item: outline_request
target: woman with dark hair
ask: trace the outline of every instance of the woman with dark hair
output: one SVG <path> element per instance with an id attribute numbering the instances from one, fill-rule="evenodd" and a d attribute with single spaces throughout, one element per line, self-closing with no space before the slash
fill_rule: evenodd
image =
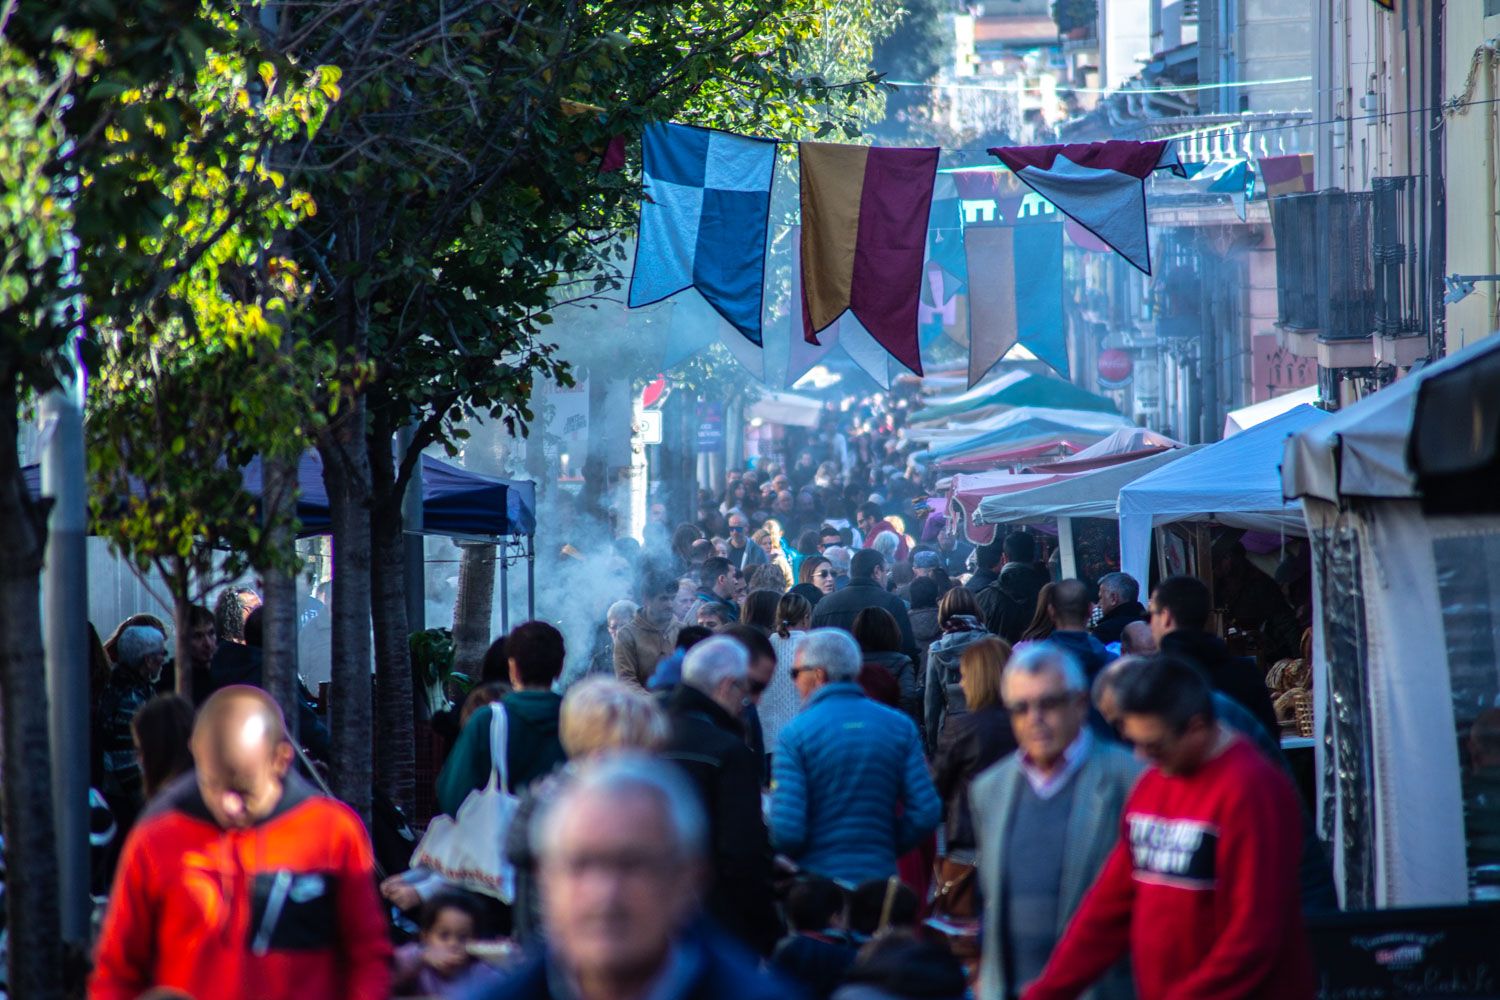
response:
<path id="1" fill-rule="evenodd" d="M 822 597 L 833 593 L 836 589 L 836 573 L 833 565 L 828 558 L 820 554 L 809 556 L 803 560 L 799 572 L 797 588 L 793 588 L 804 595 L 815 606 Z M 811 593 L 815 591 L 816 597 Z"/>
<path id="2" fill-rule="evenodd" d="M 692 553 L 692 546 L 694 542 L 705 537 L 703 533 L 698 526 L 688 523 L 683 523 L 678 526 L 673 533 L 671 540 L 671 548 L 672 554 L 677 563 L 675 572 L 680 575 L 686 572 L 691 565 Z"/>
<path id="3" fill-rule="evenodd" d="M 757 589 L 751 591 L 745 598 L 740 611 L 740 622 L 757 628 L 768 635 L 775 629 L 778 607 L 783 595 L 780 591 L 765 589 Z"/>
<path id="4" fill-rule="evenodd" d="M 898 624 L 890 612 L 878 607 L 871 607 L 861 610 L 855 617 L 851 631 L 864 655 L 864 664 L 881 666 L 896 680 L 901 694 L 901 709 L 911 716 L 920 726 L 921 694 L 914 667 L 909 657 L 901 652 L 902 638 Z"/>
<path id="5" fill-rule="evenodd" d="M 991 635 L 983 627 L 981 613 L 974 593 L 964 587 L 954 587 L 942 596 L 938 606 L 937 621 L 942 633 L 929 647 L 925 676 L 924 713 L 925 729 L 929 748 L 935 747 L 946 716 L 951 713 L 960 713 L 966 710 L 961 681 L 960 657 L 967 647 Z"/>
<path id="6" fill-rule="evenodd" d="M 194 763 L 190 749 L 190 741 L 194 718 L 193 706 L 176 694 L 156 696 L 141 706 L 132 718 L 131 729 L 141 770 L 144 797 L 148 801 L 168 782 L 193 769 Z"/>
<path id="7" fill-rule="evenodd" d="M 1055 630 L 1052 614 L 1052 599 L 1054 584 L 1048 581 L 1039 592 L 1035 612 L 1030 622 L 1020 637 L 1017 646 L 1030 642 L 1044 641 L 1049 638 Z"/>

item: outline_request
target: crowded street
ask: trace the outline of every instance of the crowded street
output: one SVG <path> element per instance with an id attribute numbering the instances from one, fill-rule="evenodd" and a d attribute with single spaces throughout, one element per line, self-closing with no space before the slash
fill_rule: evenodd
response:
<path id="1" fill-rule="evenodd" d="M 1393 0 L 724 0 L 720 4 L 287 0 L 9 0 L 0 10 L 0 782 L 0 1000 L 1500 1000 L 1500 276 L 1499 3 Z"/>

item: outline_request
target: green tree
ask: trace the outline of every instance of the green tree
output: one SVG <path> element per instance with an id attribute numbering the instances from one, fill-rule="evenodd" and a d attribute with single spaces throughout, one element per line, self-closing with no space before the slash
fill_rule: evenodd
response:
<path id="1" fill-rule="evenodd" d="M 137 0 L 124 18 L 113 3 L 7 0 L 0 4 L 0 178 L 0 329 L 0 531 L 0 688 L 4 736 L 4 801 L 11 992 L 19 996 L 50 998 L 62 995 L 65 969 L 81 970 L 83 962 L 61 960 L 44 683 L 37 594 L 46 531 L 45 508 L 29 499 L 19 466 L 17 427 L 24 400 L 72 380 L 75 352 L 97 368 L 97 334 L 171 308 L 162 298 L 215 244 L 213 232 L 182 241 L 166 237 L 163 226 L 172 213 L 172 193 L 165 185 L 184 142 L 218 143 L 193 96 L 208 50 L 224 33 L 228 21 L 190 0 Z M 154 239 L 165 253 L 141 252 Z M 244 209 L 233 200 L 229 219 Z"/>
<path id="2" fill-rule="evenodd" d="M 311 339 L 335 344 L 342 366 L 366 366 L 372 377 L 360 391 L 328 396 L 327 425 L 317 436 L 331 500 L 339 568 L 334 589 L 335 776 L 340 794 L 363 811 L 369 798 L 369 620 L 373 605 L 380 733 L 375 768 L 381 785 L 398 803 L 409 797 L 411 686 L 404 607 L 398 585 L 400 501 L 422 449 L 437 442 L 455 448 L 463 441 L 462 421 L 475 414 L 522 427 L 530 417 L 525 403 L 535 378 L 564 378 L 544 334 L 557 303 L 612 288 L 617 279 L 614 234 L 633 221 L 638 189 L 628 174 L 598 174 L 598 152 L 616 135 L 635 135 L 646 121 L 676 119 L 752 133 L 793 136 L 843 128 L 858 135 L 860 94 L 873 89 L 869 79 L 829 82 L 801 71 L 799 57 L 822 34 L 828 13 L 875 4 L 836 5 L 826 0 L 741 0 L 728 4 L 542 2 L 524 7 L 383 0 L 348 0 L 307 10 L 284 33 L 284 52 L 304 64 L 338 53 L 346 93 L 315 140 L 278 151 L 278 168 L 314 194 L 320 214 L 300 227 L 291 249 L 317 278 L 312 304 L 300 314 Z M 393 455 L 393 433 L 410 426 L 410 445 Z M 327 382 L 349 383 L 336 368 Z"/>
<path id="3" fill-rule="evenodd" d="M 308 292 L 295 262 L 271 252 L 276 238 L 316 212 L 314 201 L 264 164 L 272 145 L 315 130 L 338 91 L 333 68 L 281 73 L 271 61 L 256 61 L 257 32 L 226 16 L 217 17 L 218 37 L 198 71 L 190 99 L 198 124 L 176 144 L 170 163 L 136 159 L 136 183 L 163 193 L 165 213 L 158 231 L 123 234 L 124 252 L 158 262 L 177 276 L 141 310 L 95 317 L 95 338 L 102 362 L 89 399 L 88 441 L 95 529 L 141 569 L 156 567 L 168 584 L 176 621 L 178 690 L 191 696 L 188 606 L 248 569 L 294 571 L 294 553 L 277 534 L 293 522 L 294 498 L 263 490 L 267 518 L 242 481 L 241 468 L 255 458 L 295 462 L 306 445 L 318 351 L 308 343 L 283 352 L 289 313 Z M 276 690 L 292 721 L 290 690 Z M 144 96 L 130 90 L 119 98 L 126 107 Z"/>

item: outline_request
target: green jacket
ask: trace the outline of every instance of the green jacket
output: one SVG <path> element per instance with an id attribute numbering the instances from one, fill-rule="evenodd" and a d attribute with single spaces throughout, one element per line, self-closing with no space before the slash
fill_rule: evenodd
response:
<path id="1" fill-rule="evenodd" d="M 561 696 L 550 691 L 529 690 L 513 692 L 502 700 L 508 716 L 507 766 L 510 791 L 519 791 L 535 780 L 545 776 L 567 760 L 558 736 Z M 484 706 L 470 717 L 437 779 L 438 806 L 443 813 L 454 815 L 470 792 L 485 787 L 492 769 L 490 738 L 492 707 Z"/>

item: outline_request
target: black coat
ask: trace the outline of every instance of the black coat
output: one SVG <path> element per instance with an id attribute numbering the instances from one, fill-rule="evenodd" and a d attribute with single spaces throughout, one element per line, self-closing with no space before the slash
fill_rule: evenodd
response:
<path id="1" fill-rule="evenodd" d="M 1124 628 L 1130 623 L 1146 620 L 1146 609 L 1137 600 L 1120 604 L 1104 615 L 1092 631 L 1094 636 L 1102 643 L 1107 645 L 1111 643 L 1120 642 Z"/>
<path id="2" fill-rule="evenodd" d="M 896 620 L 901 633 L 902 651 L 915 663 L 918 654 L 915 640 L 905 603 L 895 594 L 887 591 L 870 579 L 851 579 L 845 588 L 823 598 L 815 608 L 811 624 L 813 628 L 833 627 L 852 632 L 854 621 L 860 611 L 870 607 L 880 607 L 890 612 Z"/>
<path id="3" fill-rule="evenodd" d="M 673 735 L 663 756 L 677 763 L 689 775 L 700 792 L 709 822 L 714 881 L 706 900 L 706 909 L 721 925 L 761 955 L 769 955 L 782 932 L 772 893 L 772 854 L 761 806 L 762 762 L 747 744 L 741 723 L 703 692 L 684 682 L 675 689 L 668 703 Z"/>
<path id="4" fill-rule="evenodd" d="M 1022 563 L 1009 563 L 1002 570 L 998 579 L 976 595 L 987 630 L 1013 644 L 1018 641 L 1035 614 L 1039 592 L 1050 580 L 1050 574 L 1044 569 L 1034 564 Z"/>
<path id="5" fill-rule="evenodd" d="M 949 848 L 971 849 L 977 846 L 969 804 L 969 788 L 972 778 L 1017 748 L 1008 712 L 1000 703 L 975 711 L 947 715 L 939 737 L 933 766 L 935 787 L 944 803 L 946 842 Z"/>
<path id="6" fill-rule="evenodd" d="M 1235 700 L 1258 719 L 1275 741 L 1279 741 L 1280 729 L 1264 676 L 1252 658 L 1233 656 L 1222 639 L 1207 633 L 1179 630 L 1163 637 L 1160 642 L 1160 652 L 1187 660 L 1202 669 L 1215 689 Z"/>

